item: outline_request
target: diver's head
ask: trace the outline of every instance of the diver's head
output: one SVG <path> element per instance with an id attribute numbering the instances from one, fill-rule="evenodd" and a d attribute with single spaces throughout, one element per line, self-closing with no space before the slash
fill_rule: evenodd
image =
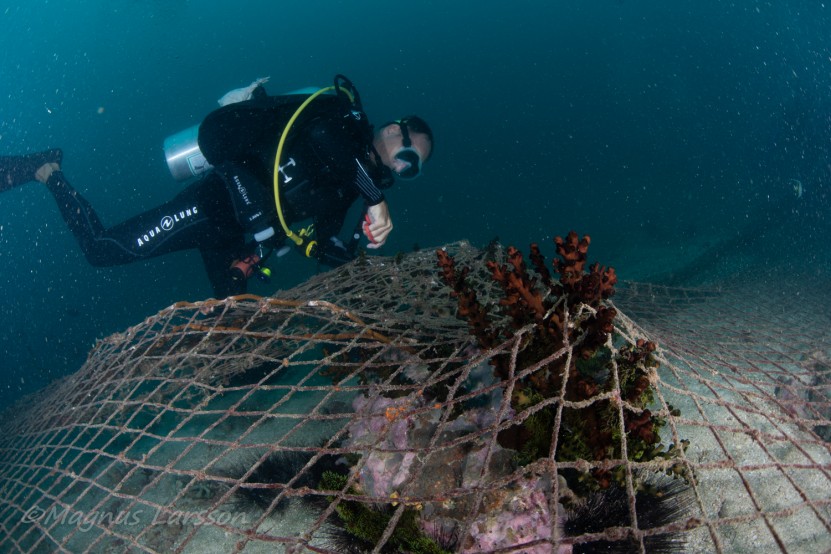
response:
<path id="1" fill-rule="evenodd" d="M 421 174 L 422 164 L 428 160 L 432 153 L 433 145 L 433 133 L 425 121 L 417 116 L 408 116 L 381 126 L 375 134 L 374 146 L 383 164 L 393 171 L 396 175 L 403 179 L 414 179 Z"/>

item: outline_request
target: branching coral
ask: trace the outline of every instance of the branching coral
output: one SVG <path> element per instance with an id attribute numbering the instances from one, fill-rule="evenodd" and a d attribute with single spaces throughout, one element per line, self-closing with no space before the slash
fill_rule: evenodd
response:
<path id="1" fill-rule="evenodd" d="M 501 289 L 500 314 L 493 317 L 479 301 L 477 293 L 469 284 L 469 268 L 458 269 L 452 257 L 440 249 L 437 253 L 442 278 L 458 301 L 458 317 L 467 320 L 471 331 L 483 349 L 493 348 L 523 330 L 524 336 L 516 361 L 516 370 L 539 366 L 537 370 L 514 384 L 512 407 L 520 416 L 520 423 L 503 431 L 499 437 L 501 446 L 519 451 L 519 461 L 526 463 L 549 456 L 556 410 L 559 403 L 570 406 L 563 411 L 556 457 L 561 460 L 585 459 L 590 460 L 618 459 L 621 455 L 619 409 L 608 397 L 615 387 L 612 370 L 616 368 L 619 375 L 619 397 L 630 406 L 624 410 L 623 426 L 630 444 L 629 451 L 647 458 L 659 455 L 655 447 L 661 422 L 644 408 L 652 399 L 649 374 L 653 369 L 651 354 L 655 349 L 654 343 L 640 341 L 635 345 L 622 347 L 612 359 L 608 346 L 617 311 L 605 302 L 614 294 L 617 277 L 614 269 L 593 264 L 587 267 L 589 236 L 580 237 L 573 230 L 565 238 L 555 237 L 558 258 L 551 265 L 559 278 L 555 281 L 538 246 L 532 243 L 529 257 L 535 272 L 529 271 L 522 254 L 514 247 L 507 248 L 507 263 L 486 262 L 491 276 Z M 512 359 L 509 353 L 498 353 L 491 361 L 497 378 L 510 380 Z M 609 486 L 609 470 L 595 470 L 594 475 L 599 486 Z M 575 355 L 570 357 L 565 354 L 570 347 Z M 535 409 L 540 402 L 547 402 L 544 408 Z M 581 408 L 571 407 L 582 402 Z"/>
<path id="2" fill-rule="evenodd" d="M 558 475 L 571 490 L 620 488 L 625 479 L 623 445 L 630 459 L 641 461 L 675 456 L 678 449 L 665 452 L 659 443 L 662 421 L 647 408 L 653 400 L 654 344 L 644 340 L 629 345 L 614 335 L 617 310 L 607 301 L 614 295 L 617 276 L 614 269 L 586 262 L 590 239 L 573 233 L 555 239 L 558 258 L 549 266 L 537 244 L 531 246 L 528 264 L 517 248 L 508 247 L 504 261 L 492 256 L 484 264 L 495 286 L 483 291 L 471 287 L 471 268 L 458 268 L 453 257 L 443 250 L 437 252 L 440 275 L 457 300 L 457 316 L 466 321 L 478 344 L 477 351 L 490 351 L 486 361 L 475 365 L 455 396 L 487 386 L 489 393 L 458 404 L 450 415 L 441 409 L 448 394 L 446 383 L 399 391 L 371 387 L 354 399 L 355 418 L 347 425 L 342 447 L 361 454 L 352 460 L 351 485 L 343 475 L 338 483 L 322 483 L 319 488 L 372 498 L 371 505 L 343 498 L 338 506 L 336 523 L 346 536 L 369 548 L 386 533 L 388 540 L 382 551 L 434 552 L 448 550 L 475 551 L 522 547 L 529 552 L 550 550 L 553 529 L 562 523 L 548 500 L 552 491 L 551 476 L 536 475 L 533 462 L 553 455 L 559 461 L 585 460 L 593 463 L 589 472 L 565 470 Z M 372 357 L 359 353 L 357 359 L 337 359 L 344 368 L 332 374 L 333 379 L 351 378 L 356 368 L 361 367 L 360 383 L 371 386 L 376 379 L 419 382 L 427 375 L 430 364 L 410 353 Z M 468 495 L 448 497 L 446 491 L 488 489 L 491 478 L 518 472 L 513 485 L 492 490 L 478 504 Z M 499 427 L 496 444 L 473 439 L 481 430 Z M 511 384 L 510 410 L 502 407 L 504 393 L 500 383 Z M 448 445 L 427 455 L 419 454 L 435 439 Z M 397 509 L 400 516 L 391 535 L 386 529 Z M 459 524 L 472 514 L 476 517 L 472 527 Z M 479 299 L 491 297 L 495 288 L 499 300 L 486 303 Z M 419 366 L 424 375 L 412 373 Z"/>

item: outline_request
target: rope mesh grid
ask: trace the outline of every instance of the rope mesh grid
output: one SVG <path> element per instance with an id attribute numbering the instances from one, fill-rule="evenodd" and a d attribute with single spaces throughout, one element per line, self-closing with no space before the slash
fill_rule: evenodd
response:
<path id="1" fill-rule="evenodd" d="M 498 443 L 499 432 L 553 405 L 552 450 L 557 451 L 563 412 L 580 407 L 560 395 L 518 412 L 509 403 L 515 384 L 538 369 L 516 364 L 528 328 L 488 352 L 478 349 L 437 271 L 433 252 L 418 252 L 402 257 L 365 259 L 320 276 L 275 298 L 246 297 L 176 304 L 124 332 L 99 342 L 80 371 L 27 398 L 4 416 L 0 438 L 0 550 L 10 552 L 99 552 L 108 549 L 135 552 L 342 552 L 345 544 L 338 522 L 358 504 L 385 513 L 376 540 L 353 551 L 393 552 L 396 529 L 421 516 L 426 533 L 452 550 L 475 551 L 471 537 L 505 512 L 535 509 L 546 529 L 493 552 L 542 552 L 628 536 L 644 552 L 649 536 L 678 533 L 693 552 L 790 552 L 831 550 L 831 344 L 827 287 L 805 287 L 800 294 L 759 286 L 714 290 L 669 288 L 631 282 L 618 287 L 613 352 L 647 338 L 658 343 L 652 412 L 667 420 L 661 434 L 663 444 L 690 444 L 673 459 L 628 460 L 623 400 L 613 392 L 586 401 L 612 400 L 619 409 L 620 459 L 559 461 L 549 456 L 524 465 L 506 463 L 510 453 Z M 561 498 L 568 493 L 561 472 L 622 467 L 628 524 L 575 536 L 563 532 Z M 662 526 L 640 526 L 635 489 L 644 476 L 661 475 L 682 468 L 690 507 Z M 446 248 L 467 267 L 483 304 L 497 302 L 498 291 L 484 266 L 483 253 L 462 242 Z M 336 488 L 320 486 L 319 467 L 329 460 L 347 476 Z M 511 360 L 509 379 L 494 380 L 489 360 L 504 354 Z M 550 359 L 573 356 L 573 344 L 549 355 Z M 278 465 L 281 479 L 261 479 Z M 438 387 L 447 392 L 437 399 L 428 392 Z"/>

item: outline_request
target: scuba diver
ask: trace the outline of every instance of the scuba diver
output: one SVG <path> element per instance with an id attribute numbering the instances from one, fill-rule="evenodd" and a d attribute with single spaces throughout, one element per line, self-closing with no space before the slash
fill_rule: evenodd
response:
<path id="1" fill-rule="evenodd" d="M 89 203 L 70 184 L 60 168 L 63 153 L 58 149 L 21 156 L 0 156 L 0 192 L 33 180 L 43 183 L 54 196 L 61 213 L 89 263 L 98 267 L 118 265 L 188 249 L 199 249 L 216 298 L 244 293 L 251 275 L 268 275 L 264 262 L 273 251 L 286 251 L 288 240 L 306 255 L 334 268 L 354 258 L 362 231 L 372 249 L 382 246 L 394 227 L 383 192 L 396 178 L 416 179 L 432 152 L 433 134 L 426 122 L 417 116 L 408 116 L 373 129 L 363 111 L 357 90 L 347 78 L 337 75 L 333 86 L 310 93 L 267 96 L 261 79 L 246 88 L 226 94 L 219 104 L 226 104 L 208 115 L 194 131 L 195 142 L 187 151 L 198 156 L 187 156 L 191 176 L 200 177 L 168 202 L 106 229 Z M 346 244 L 337 237 L 351 205 L 361 198 L 366 208 Z M 289 225 L 310 218 L 314 225 L 296 232 Z M 185 156 L 167 156 L 171 171 Z"/>

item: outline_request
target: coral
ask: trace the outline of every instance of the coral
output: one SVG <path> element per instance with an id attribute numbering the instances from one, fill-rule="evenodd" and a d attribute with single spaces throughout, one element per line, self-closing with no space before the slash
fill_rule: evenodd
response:
<path id="1" fill-rule="evenodd" d="M 461 272 L 457 272 L 455 266 L 455 260 L 443 250 L 438 250 L 439 265 L 442 271 L 442 278 L 453 290 L 452 294 L 458 299 L 458 317 L 466 319 L 471 329 L 471 333 L 476 336 L 482 348 L 490 348 L 496 345 L 497 334 L 490 330 L 491 324 L 486 312 L 478 302 L 476 292 L 466 284 L 466 278 L 469 272 L 469 268 L 465 268 Z"/>
<path id="2" fill-rule="evenodd" d="M 655 365 L 651 355 L 657 346 L 646 341 L 620 347 L 613 357 L 607 345 L 613 332 L 617 310 L 605 302 L 615 294 L 616 270 L 596 264 L 588 265 L 589 236 L 581 237 L 572 230 L 567 236 L 554 238 L 558 258 L 553 261 L 552 268 L 559 277 L 555 282 L 537 243 L 531 245 L 529 258 L 534 271 L 529 271 L 522 254 L 513 246 L 506 250 L 507 264 L 489 260 L 486 265 L 502 294 L 498 302 L 500 313 L 493 316 L 478 300 L 478 294 L 469 284 L 469 268 L 456 268 L 455 260 L 441 249 L 437 252 L 440 275 L 458 302 L 457 316 L 468 321 L 470 330 L 482 349 L 492 348 L 513 337 L 518 330 L 532 328 L 525 336 L 515 362 L 517 369 L 539 366 L 537 370 L 513 386 L 512 407 L 519 415 L 520 423 L 502 431 L 499 436 L 500 445 L 517 451 L 519 463 L 525 464 L 550 455 L 557 404 L 547 399 L 560 398 L 571 403 L 583 403 L 584 408 L 564 408 L 556 457 L 560 460 L 595 460 L 616 459 L 621 456 L 619 409 L 608 397 L 614 390 L 613 368 L 617 368 L 620 378 L 619 397 L 625 401 L 624 422 L 630 452 L 648 460 L 658 455 L 659 429 L 662 421 L 645 408 L 652 399 L 650 375 Z M 501 353 L 490 359 L 497 377 L 507 381 L 511 376 L 511 354 Z M 608 486 L 612 477 L 608 469 L 593 471 L 598 486 Z M 562 355 L 541 365 L 557 352 L 565 352 L 570 346 L 576 356 Z"/>
<path id="3" fill-rule="evenodd" d="M 338 503 L 336 510 L 337 518 L 333 523 L 341 532 L 334 535 L 333 546 L 337 546 L 340 551 L 349 552 L 362 552 L 371 550 L 379 543 L 394 514 L 394 507 L 390 505 L 370 505 L 359 502 L 345 500 Z M 420 525 L 419 510 L 415 507 L 406 507 L 397 522 L 392 534 L 381 549 L 383 553 L 407 552 L 422 554 L 442 554 L 455 550 L 455 543 L 444 544 L 435 537 L 429 535 Z M 319 488 L 325 491 L 344 491 L 350 494 L 356 494 L 355 490 L 347 487 L 348 477 L 337 472 L 324 472 Z"/>
<path id="4" fill-rule="evenodd" d="M 474 552 L 521 548 L 523 552 L 549 552 L 556 528 L 563 528 L 550 500 L 552 475 L 538 475 L 529 465 L 552 454 L 554 429 L 558 429 L 556 459 L 600 461 L 622 457 L 622 433 L 626 433 L 629 455 L 641 460 L 672 456 L 660 449 L 658 432 L 662 421 L 646 408 L 652 397 L 650 379 L 655 367 L 653 342 L 615 345 L 614 320 L 618 312 L 606 302 L 613 294 L 617 278 L 614 269 L 586 263 L 590 239 L 573 233 L 555 240 L 559 257 L 549 271 L 538 245 L 531 245 L 530 267 L 516 248 L 508 248 L 505 262 L 492 258 L 484 264 L 500 294 L 493 314 L 470 284 L 471 269 L 457 267 L 455 259 L 442 249 L 437 252 L 441 278 L 451 289 L 457 303 L 457 316 L 466 322 L 477 343 L 467 354 L 495 353 L 469 371 L 469 377 L 453 395 L 464 398 L 462 391 L 489 390 L 455 406 L 448 420 L 441 407 L 448 390 L 445 384 L 395 389 L 388 384 L 414 383 L 439 372 L 410 351 L 392 350 L 380 357 L 361 353 L 358 359 L 340 359 L 332 378 L 340 381 L 361 365 L 359 381 L 368 387 L 352 401 L 355 415 L 347 425 L 342 447 L 358 454 L 350 459 L 350 475 L 329 472 L 318 488 L 341 493 L 333 537 L 340 550 L 350 553 L 372 548 L 385 533 L 389 538 L 380 551 L 436 552 L 451 551 Z M 602 463 L 575 478 L 588 491 L 616 486 L 624 480 L 623 466 L 609 467 Z M 513 380 L 510 410 L 500 409 L 505 389 L 494 385 Z M 469 496 L 447 496 L 447 491 L 488 490 L 480 502 Z M 483 430 L 501 425 L 495 444 L 475 437 Z M 492 479 L 515 473 L 512 485 L 492 487 Z M 516 372 L 532 367 L 536 370 L 515 381 Z M 518 339 L 518 349 L 505 348 L 506 341 Z M 424 455 L 425 449 L 438 444 L 448 445 Z M 399 519 L 390 535 L 387 528 L 395 515 Z M 459 524 L 473 516 L 470 527 Z M 352 500 L 363 494 L 367 500 Z"/>
<path id="5" fill-rule="evenodd" d="M 507 259 L 510 265 L 489 261 L 487 266 L 494 281 L 499 284 L 504 294 L 498 304 L 510 321 L 509 329 L 494 325 L 485 308 L 478 303 L 476 292 L 467 284 L 468 269 L 457 270 L 451 257 L 442 251 L 437 252 L 442 278 L 451 288 L 459 303 L 458 317 L 467 319 L 472 333 L 478 340 L 482 348 L 488 348 L 513 336 L 513 332 L 530 324 L 534 326 L 533 339 L 524 346 L 517 359 L 517 367 L 529 367 L 569 344 L 579 342 L 578 355 L 587 360 L 604 344 L 613 328 L 614 309 L 600 304 L 612 295 L 617 278 L 613 269 L 605 270 L 595 263 L 588 274 L 584 272 L 589 237 L 578 240 L 576 233 L 571 232 L 565 240 L 557 236 L 555 240 L 560 258 L 552 265 L 560 277 L 558 282 L 553 281 L 538 246 L 531 245 L 531 261 L 537 272 L 538 278 L 530 274 L 521 253 L 514 246 L 507 249 Z M 540 401 L 560 394 L 566 379 L 566 400 L 577 401 L 589 399 L 600 392 L 598 385 L 590 378 L 581 375 L 574 364 L 567 367 L 567 357 L 563 356 L 542 367 L 514 388 L 513 407 L 518 411 L 531 408 Z M 501 432 L 500 443 L 504 446 L 520 451 L 525 462 L 549 455 L 551 439 L 552 406 L 537 411 L 522 424 Z M 500 378 L 508 380 L 510 360 L 506 354 L 493 358 L 494 369 Z M 607 437 L 600 431 L 588 429 L 585 442 L 590 443 Z M 585 305 L 585 311 L 567 322 L 569 306 Z"/>
<path id="6" fill-rule="evenodd" d="M 412 395 L 395 399 L 382 396 L 371 398 L 361 395 L 352 403 L 358 417 L 348 426 L 349 438 L 344 445 L 351 448 L 370 448 L 360 472 L 359 482 L 363 491 L 375 497 L 389 497 L 408 479 L 410 468 L 416 457 L 416 452 L 403 452 L 413 448 L 408 438 L 409 429 L 419 423 L 426 423 L 422 418 L 417 420 L 407 413 L 423 405 L 423 398 Z M 432 419 L 438 420 L 438 413 Z"/>
<path id="7" fill-rule="evenodd" d="M 539 493 L 526 498 L 524 486 L 536 486 L 544 480 L 523 481 L 507 491 L 496 490 L 480 505 L 473 505 L 473 496 L 447 497 L 447 491 L 489 488 L 491 478 L 508 474 L 516 468 L 512 452 L 497 445 L 466 437 L 498 423 L 503 392 L 497 388 L 486 394 L 478 395 L 474 404 L 467 406 L 445 425 L 438 439 L 447 446 L 417 460 L 416 454 L 427 449 L 437 432 L 442 412 L 418 392 L 395 398 L 373 395 L 371 391 L 356 398 L 353 405 L 357 416 L 347 425 L 348 437 L 343 444 L 344 448 L 361 452 L 362 459 L 352 464 L 354 484 L 346 490 L 346 476 L 330 475 L 320 488 L 367 496 L 372 503 L 343 501 L 339 504 L 337 524 L 342 528 L 335 538 L 343 551 L 350 540 L 358 542 L 357 551 L 364 547 L 371 548 L 385 530 L 397 505 L 404 504 L 404 513 L 391 538 L 382 551 L 432 552 L 457 551 L 461 540 L 459 524 L 475 509 L 479 529 L 465 539 L 470 545 L 489 544 L 514 545 L 533 537 L 538 530 L 546 528 L 546 511 L 539 513 L 539 507 L 545 503 L 545 488 L 539 488 Z M 484 363 L 472 368 L 465 386 L 475 388 L 487 387 L 496 382 L 492 370 Z M 410 498 L 434 498 L 433 502 L 414 501 Z M 510 410 L 501 417 L 511 418 L 516 415 Z M 420 528 L 419 534 L 411 528 L 416 522 Z"/>
<path id="8" fill-rule="evenodd" d="M 404 513 L 382 552 L 440 552 L 451 551 L 474 552 L 510 547 L 551 537 L 551 519 L 547 498 L 551 492 L 549 480 L 536 476 L 521 477 L 513 486 L 497 488 L 488 493 L 481 504 L 469 535 L 460 539 L 458 523 L 466 518 L 472 506 L 467 499 L 460 498 L 444 503 L 409 503 L 398 495 L 398 487 L 406 487 L 413 495 L 440 498 L 449 490 L 489 488 L 482 476 L 503 475 L 512 470 L 511 454 L 497 445 L 488 457 L 488 448 L 463 443 L 432 455 L 420 471 L 413 471 L 413 459 L 409 453 L 426 447 L 438 423 L 436 410 L 422 410 L 423 402 L 419 395 L 393 399 L 361 397 L 355 401 L 356 410 L 362 417 L 348 427 L 350 437 L 345 445 L 350 448 L 374 445 L 366 454 L 354 485 L 343 492 L 350 494 L 365 494 L 375 499 L 373 503 L 342 501 L 337 507 L 338 525 L 342 531 L 336 538 L 342 551 L 361 551 L 372 548 L 383 534 L 399 501 L 405 504 Z M 467 410 L 456 419 L 444 438 L 451 440 L 456 436 L 496 423 L 494 405 L 498 405 L 500 394 L 496 390 L 490 403 L 480 408 Z M 320 490 L 344 490 L 348 484 L 347 476 L 329 472 L 320 486 Z M 542 543 L 523 551 L 544 552 L 551 545 Z M 484 468 L 489 457 L 491 466 Z"/>
<path id="9" fill-rule="evenodd" d="M 636 408 L 644 408 L 652 403 L 653 395 L 650 378 L 650 374 L 657 365 L 651 355 L 657 347 L 654 342 L 638 339 L 635 345 L 625 345 L 620 348 L 616 359 L 620 384 L 620 397 Z M 647 408 L 639 413 L 625 406 L 624 411 L 624 426 L 632 443 L 630 456 L 637 461 L 643 457 L 650 459 L 654 456 L 647 454 L 655 450 L 651 446 L 660 442 L 659 429 L 664 422 L 657 419 Z"/>
<path id="10" fill-rule="evenodd" d="M 419 450 L 427 447 L 439 424 L 441 416 L 441 407 L 428 403 L 423 393 L 415 392 L 408 395 L 395 398 L 377 395 L 360 395 L 352 402 L 356 417 L 347 425 L 348 437 L 344 442 L 343 447 L 364 452 L 356 483 L 362 492 L 376 498 L 393 498 L 406 485 L 412 495 L 437 497 L 461 485 L 478 487 L 487 449 L 482 445 L 459 444 L 455 447 L 440 450 L 422 461 L 418 471 L 413 471 Z M 502 398 L 501 390 L 496 389 L 485 395 L 479 395 L 477 406 L 470 406 L 460 412 L 444 429 L 441 441 L 450 441 L 498 423 L 499 405 Z M 472 369 L 469 380 L 480 383 L 490 378 L 488 367 L 483 364 Z M 492 463 L 499 463 L 506 458 L 492 452 Z M 511 418 L 514 412 L 507 412 L 503 417 Z"/>
<path id="11" fill-rule="evenodd" d="M 491 491 L 487 499 L 489 509 L 477 517 L 471 527 L 470 535 L 464 539 L 461 551 L 465 553 L 488 552 L 505 548 L 515 548 L 526 543 L 550 539 L 557 514 L 551 514 L 548 500 L 551 490 L 550 482 L 546 479 L 538 477 L 526 477 L 516 483 L 512 487 Z M 526 553 L 533 554 L 551 553 L 551 545 L 548 541 L 521 549 Z"/>

